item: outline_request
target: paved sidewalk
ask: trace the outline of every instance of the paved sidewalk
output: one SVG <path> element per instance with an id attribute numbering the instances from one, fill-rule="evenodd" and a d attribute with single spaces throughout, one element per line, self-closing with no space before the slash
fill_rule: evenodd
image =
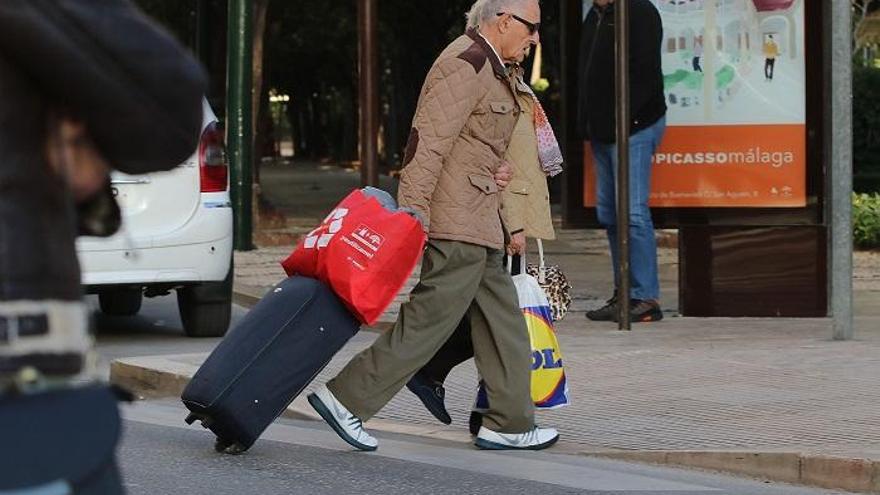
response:
<path id="1" fill-rule="evenodd" d="M 559 450 L 714 469 L 777 480 L 880 494 L 880 274 L 877 254 L 856 253 L 856 341 L 833 343 L 828 319 L 694 319 L 677 317 L 677 252 L 671 248 L 660 249 L 661 281 L 667 318 L 658 323 L 634 325 L 633 332 L 617 332 L 616 325 L 587 322 L 582 312 L 601 303 L 608 294 L 611 278 L 606 243 L 601 233 L 590 231 L 563 231 L 558 241 L 546 244 L 549 261 L 560 264 L 572 281 L 575 299 L 572 312 L 557 325 L 573 402 L 568 408 L 539 413 L 540 423 L 557 427 L 562 433 Z M 367 427 L 468 440 L 466 425 L 475 385 L 475 369 L 470 362 L 453 371 L 447 382 L 447 405 L 455 423 L 449 428 L 437 423 L 405 388 Z M 113 378 L 148 393 L 175 395 L 206 356 L 188 355 L 123 360 L 114 364 Z M 236 254 L 236 291 L 241 302 L 251 303 L 284 275 L 277 263 L 291 250 L 289 246 Z M 311 389 L 329 379 L 357 352 L 369 345 L 378 333 L 366 331 L 357 335 L 316 379 Z M 296 414 L 311 414 L 301 397 L 292 405 Z M 394 321 L 396 309 L 392 309 L 383 320 Z"/>

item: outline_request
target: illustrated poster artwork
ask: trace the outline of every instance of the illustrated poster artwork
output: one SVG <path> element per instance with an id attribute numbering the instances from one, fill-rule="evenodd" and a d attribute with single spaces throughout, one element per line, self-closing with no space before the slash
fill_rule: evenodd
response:
<path id="1" fill-rule="evenodd" d="M 651 207 L 802 207 L 806 205 L 806 70 L 804 0 L 651 0 L 660 12 L 663 24 L 662 65 L 667 110 L 667 133 L 653 160 Z M 594 172 L 588 143 L 585 150 L 585 206 L 595 206 Z"/>
<path id="2" fill-rule="evenodd" d="M 802 0 L 652 0 L 663 18 L 664 40 L 662 51 L 664 83 L 669 111 L 669 125 L 774 124 L 805 124 L 805 67 L 803 11 Z"/>

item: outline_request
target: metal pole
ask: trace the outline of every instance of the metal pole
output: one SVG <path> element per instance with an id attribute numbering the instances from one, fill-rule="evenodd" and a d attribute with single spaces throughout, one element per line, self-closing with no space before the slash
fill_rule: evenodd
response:
<path id="1" fill-rule="evenodd" d="M 359 62 L 359 120 L 361 175 L 362 185 L 379 186 L 378 166 L 379 103 L 378 80 L 378 0 L 358 0 Z"/>
<path id="2" fill-rule="evenodd" d="M 849 2 L 826 0 L 823 7 L 831 14 L 826 16 L 825 30 L 826 92 L 825 127 L 826 161 L 828 173 L 826 192 L 828 199 L 827 212 L 830 206 L 829 224 L 829 287 L 834 340 L 850 340 L 854 338 L 852 297 L 853 250 L 852 233 L 852 86 L 851 7 Z"/>
<path id="3" fill-rule="evenodd" d="M 706 24 L 702 40 L 703 54 L 702 58 L 703 80 L 703 117 L 706 122 L 712 122 L 714 118 L 713 115 L 715 107 L 713 103 L 717 99 L 716 86 L 716 70 L 718 55 L 718 36 L 717 5 L 715 1 L 704 2 Z"/>
<path id="4" fill-rule="evenodd" d="M 630 204 L 629 189 L 630 177 L 629 148 L 630 126 L 629 21 L 629 1 L 623 0 L 614 3 L 615 27 L 615 52 L 616 64 L 615 68 L 616 98 L 616 141 L 618 154 L 617 181 L 617 203 L 618 267 L 618 291 L 617 295 L 618 323 L 620 330 L 631 330 L 630 313 L 630 277 L 629 220 Z"/>
<path id="5" fill-rule="evenodd" d="M 227 140 L 231 173 L 231 193 L 235 220 L 234 231 L 234 249 L 241 251 L 254 250 L 252 225 L 253 211 L 252 195 L 253 185 L 252 165 L 253 147 L 252 97 L 253 87 L 253 38 L 252 34 L 253 22 L 253 3 L 249 0 L 229 0 L 228 72 L 227 115 Z"/>

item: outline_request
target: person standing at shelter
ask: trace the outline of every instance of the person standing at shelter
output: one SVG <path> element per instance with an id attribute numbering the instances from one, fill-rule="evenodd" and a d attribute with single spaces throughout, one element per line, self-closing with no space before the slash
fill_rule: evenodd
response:
<path id="1" fill-rule="evenodd" d="M 664 134 L 666 123 L 666 108 L 661 65 L 662 25 L 659 13 L 650 0 L 630 0 L 630 68 L 631 134 L 629 143 L 630 165 L 630 294 L 622 296 L 618 293 L 619 279 L 618 239 L 616 209 L 616 175 L 618 171 L 616 139 L 615 50 L 614 0 L 595 0 L 584 22 L 580 53 L 578 124 L 584 139 L 590 141 L 596 172 L 597 217 L 600 223 L 605 227 L 610 244 L 615 284 L 614 294 L 603 307 L 585 313 L 589 319 L 597 321 L 617 321 L 617 298 L 627 296 L 631 299 L 630 316 L 633 322 L 659 321 L 663 317 L 659 302 L 659 283 L 655 232 L 648 203 L 651 183 L 652 157 Z"/>
<path id="2" fill-rule="evenodd" d="M 362 422 L 375 415 L 444 344 L 466 314 L 469 319 L 477 367 L 486 384 L 490 405 L 475 443 L 484 449 L 543 449 L 559 439 L 556 430 L 536 427 L 530 392 L 530 349 L 528 333 L 518 305 L 515 287 L 501 260 L 507 237 L 501 219 L 499 186 L 494 175 L 505 163 L 504 157 L 521 110 L 516 98 L 515 80 L 504 65 L 520 61 L 539 38 L 540 7 L 537 0 L 483 0 L 479 15 L 479 29 L 472 29 L 451 43 L 436 60 L 427 77 L 420 96 L 405 154 L 398 199 L 402 206 L 413 208 L 422 218 L 429 239 L 422 265 L 421 278 L 392 330 L 380 336 L 371 347 L 357 355 L 333 380 L 308 397 L 311 404 L 344 441 L 361 450 L 375 450 L 379 443 L 363 429 Z"/>

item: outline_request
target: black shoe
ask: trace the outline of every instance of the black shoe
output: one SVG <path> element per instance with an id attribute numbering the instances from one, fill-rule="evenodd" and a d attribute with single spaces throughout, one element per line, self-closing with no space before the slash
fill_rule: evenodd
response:
<path id="1" fill-rule="evenodd" d="M 445 424 L 451 424 L 452 420 L 445 407 L 444 401 L 445 395 L 445 390 L 441 383 L 430 380 L 417 373 L 406 384 L 407 388 L 418 397 L 429 412 L 439 421 Z"/>
<path id="2" fill-rule="evenodd" d="M 597 309 L 586 312 L 586 317 L 593 321 L 616 321 L 618 309 L 616 295 L 607 301 L 605 305 Z"/>
<path id="3" fill-rule="evenodd" d="M 656 301 L 648 300 L 630 299 L 630 321 L 634 323 L 659 321 L 663 319 L 662 311 L 659 305 Z M 598 309 L 586 312 L 587 318 L 594 321 L 605 321 L 618 322 L 618 307 L 616 297 L 607 301 L 606 305 Z"/>
<path id="4" fill-rule="evenodd" d="M 632 299 L 630 305 L 630 319 L 632 323 L 647 322 L 655 322 L 663 319 L 663 313 L 657 301 Z"/>
<path id="5" fill-rule="evenodd" d="M 469 430 L 472 436 L 477 436 L 482 426 L 483 414 L 477 411 L 471 411 L 469 419 Z"/>

